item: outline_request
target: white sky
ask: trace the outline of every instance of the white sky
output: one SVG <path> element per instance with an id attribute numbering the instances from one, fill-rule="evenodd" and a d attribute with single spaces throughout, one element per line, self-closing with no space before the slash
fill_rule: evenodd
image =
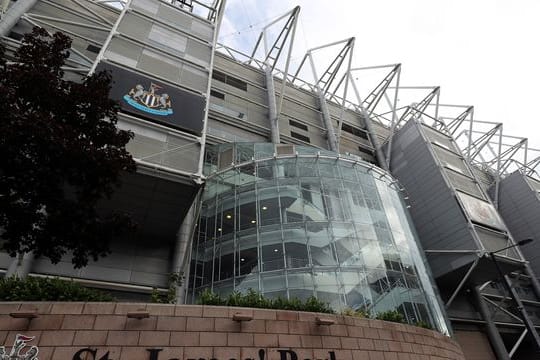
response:
<path id="1" fill-rule="evenodd" d="M 402 63 L 401 86 L 441 86 L 441 104 L 474 105 L 475 119 L 504 123 L 504 134 L 529 138 L 529 147 L 540 148 L 539 116 L 534 108 L 538 100 L 540 79 L 540 51 L 539 47 L 540 25 L 540 0 L 380 0 L 362 1 L 344 0 L 227 0 L 227 7 L 219 41 L 250 53 L 262 26 L 298 5 L 302 6 L 296 35 L 294 61 L 299 62 L 307 49 L 355 36 L 356 40 L 353 67 Z M 429 91 L 418 93 L 416 101 L 420 101 Z"/>

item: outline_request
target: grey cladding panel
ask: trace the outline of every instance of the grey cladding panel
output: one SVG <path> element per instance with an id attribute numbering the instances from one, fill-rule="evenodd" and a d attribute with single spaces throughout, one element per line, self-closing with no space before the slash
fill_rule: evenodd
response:
<path id="1" fill-rule="evenodd" d="M 438 162 L 433 156 L 432 151 L 445 151 L 444 155 L 451 155 L 461 161 L 458 157 L 441 147 L 437 150 L 433 150 L 433 145 L 424 139 L 421 133 L 421 125 L 410 121 L 396 133 L 393 140 L 391 172 L 397 177 L 407 190 L 412 203 L 411 212 L 413 220 L 417 226 L 417 230 L 424 249 L 439 250 L 476 250 L 477 246 L 471 233 L 468 229 L 468 222 L 446 181 Z M 472 259 L 464 260 L 456 259 L 456 263 L 451 265 L 449 261 L 434 261 L 431 255 L 429 259 L 436 275 L 441 275 L 463 265 Z M 440 135 L 433 132 L 432 137 Z M 451 158 L 452 163 L 457 161 Z"/>
<path id="2" fill-rule="evenodd" d="M 223 71 L 230 74 L 236 74 L 237 77 L 244 79 L 249 82 L 264 88 L 265 86 L 265 77 L 263 72 L 252 67 L 248 67 L 225 56 L 220 54 L 217 51 L 214 61 L 214 67 L 219 70 Z"/>
<path id="3" fill-rule="evenodd" d="M 266 134 L 259 134 L 251 132 L 246 129 L 241 129 L 236 126 L 229 124 L 210 118 L 209 119 L 209 123 L 207 131 L 207 134 L 211 135 L 233 142 L 263 142 L 267 141 Z"/>
<path id="4" fill-rule="evenodd" d="M 456 172 L 450 169 L 446 169 L 445 173 L 448 179 L 455 188 L 462 191 L 480 198 L 485 198 L 484 194 L 478 186 L 471 177 L 466 176 L 458 172 Z"/>
<path id="5" fill-rule="evenodd" d="M 540 273 L 540 201 L 537 193 L 533 187 L 539 183 L 535 180 L 527 177 L 518 172 L 514 172 L 502 180 L 500 184 L 499 195 L 499 211 L 512 235 L 516 241 L 527 238 L 532 238 L 536 240 L 522 247 L 521 250 L 526 260 L 530 261 L 530 264 L 534 272 L 538 277 Z"/>

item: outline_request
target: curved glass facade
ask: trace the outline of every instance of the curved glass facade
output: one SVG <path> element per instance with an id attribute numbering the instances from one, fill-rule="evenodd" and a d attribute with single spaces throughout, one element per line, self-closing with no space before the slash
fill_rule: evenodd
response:
<path id="1" fill-rule="evenodd" d="M 313 148 L 287 145 L 237 143 L 220 145 L 207 150 L 206 169 L 208 176 L 193 247 L 190 280 L 190 293 L 193 301 L 199 292 L 207 288 L 224 295 L 234 291 L 244 292 L 251 288 L 258 290 L 268 297 L 296 297 L 304 299 L 313 295 L 339 310 L 346 307 L 367 309 L 373 313 L 390 310 L 401 311 L 411 324 L 420 320 L 430 323 L 443 332 L 448 333 L 444 317 L 436 297 L 395 180 L 385 172 L 373 165 L 360 160 Z"/>

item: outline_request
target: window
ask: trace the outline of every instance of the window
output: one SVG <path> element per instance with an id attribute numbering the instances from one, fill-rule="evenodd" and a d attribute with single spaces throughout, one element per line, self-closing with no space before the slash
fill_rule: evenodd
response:
<path id="1" fill-rule="evenodd" d="M 9 38 L 11 38 L 15 40 L 22 40 L 23 36 L 22 34 L 12 31 L 9 34 Z"/>
<path id="2" fill-rule="evenodd" d="M 306 131 L 308 131 L 308 129 L 307 125 L 301 123 L 293 120 L 289 120 L 289 123 L 290 125 Z"/>
<path id="3" fill-rule="evenodd" d="M 367 140 L 368 138 L 367 133 L 366 131 L 352 126 L 344 123 L 342 123 L 342 130 L 349 133 L 359 137 L 363 138 Z"/>
<path id="4" fill-rule="evenodd" d="M 221 99 L 224 99 L 225 97 L 226 96 L 222 93 L 214 90 L 211 90 L 210 93 L 211 96 Z"/>
<path id="5" fill-rule="evenodd" d="M 371 155 L 373 155 L 373 151 L 369 149 L 364 148 L 360 146 L 359 145 L 358 149 L 360 152 L 365 153 Z"/>
<path id="6" fill-rule="evenodd" d="M 212 78 L 219 81 L 227 84 L 247 92 L 247 83 L 244 81 L 234 77 L 226 74 L 217 70 L 214 70 L 212 74 Z"/>
<path id="7" fill-rule="evenodd" d="M 97 55 L 101 49 L 101 48 L 91 44 L 87 46 L 86 50 L 92 52 L 96 53 Z"/>
<path id="8" fill-rule="evenodd" d="M 310 142 L 310 138 L 306 136 L 296 133 L 291 131 L 291 135 L 292 137 L 309 143 Z"/>
<path id="9" fill-rule="evenodd" d="M 226 82 L 226 75 L 220 71 L 214 70 L 212 74 L 212 78 L 221 82 Z"/>

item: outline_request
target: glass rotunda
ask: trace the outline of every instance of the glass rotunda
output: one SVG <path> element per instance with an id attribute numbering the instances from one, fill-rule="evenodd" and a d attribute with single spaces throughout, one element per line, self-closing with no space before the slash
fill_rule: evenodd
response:
<path id="1" fill-rule="evenodd" d="M 198 294 L 206 288 L 225 296 L 234 291 L 244 292 L 251 288 L 261 292 L 266 297 L 307 298 L 314 295 L 338 310 L 348 307 L 376 313 L 395 309 L 403 314 L 409 323 L 425 321 L 447 334 L 448 329 L 422 256 L 396 180 L 380 168 L 359 159 L 309 147 L 263 143 L 235 143 L 207 148 L 206 165 L 207 181 L 202 197 L 202 205 L 193 245 L 189 292 L 191 301 L 195 301 Z"/>

